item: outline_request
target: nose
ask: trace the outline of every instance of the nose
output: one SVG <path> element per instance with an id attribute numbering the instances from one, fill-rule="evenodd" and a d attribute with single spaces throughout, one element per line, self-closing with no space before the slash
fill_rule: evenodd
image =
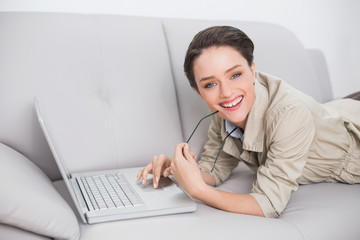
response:
<path id="1" fill-rule="evenodd" d="M 226 83 L 222 83 L 220 86 L 220 96 L 224 98 L 229 97 L 232 95 L 231 87 L 230 85 Z"/>

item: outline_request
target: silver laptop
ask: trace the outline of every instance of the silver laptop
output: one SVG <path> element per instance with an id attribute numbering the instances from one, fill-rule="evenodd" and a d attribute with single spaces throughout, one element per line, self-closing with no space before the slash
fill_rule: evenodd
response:
<path id="1" fill-rule="evenodd" d="M 35 107 L 37 116 L 41 127 L 49 145 L 69 192 L 83 222 L 89 224 L 116 220 L 120 220 L 144 217 L 191 212 L 196 211 L 196 204 L 171 178 L 160 178 L 158 190 L 152 187 L 152 179 L 148 179 L 145 185 L 136 181 L 136 176 L 141 168 L 132 168 L 120 169 L 75 173 L 69 173 L 64 160 L 61 154 L 57 149 L 56 142 L 47 127 L 45 116 L 41 109 L 39 102 L 35 99 Z"/>

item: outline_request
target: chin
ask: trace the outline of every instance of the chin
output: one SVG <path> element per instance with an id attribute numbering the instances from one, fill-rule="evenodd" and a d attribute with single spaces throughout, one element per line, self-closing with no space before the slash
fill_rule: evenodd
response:
<path id="1" fill-rule="evenodd" d="M 243 124 L 246 120 L 246 115 L 244 118 L 244 114 L 238 113 L 223 113 L 222 112 L 221 117 L 237 125 L 238 126 L 242 126 Z"/>

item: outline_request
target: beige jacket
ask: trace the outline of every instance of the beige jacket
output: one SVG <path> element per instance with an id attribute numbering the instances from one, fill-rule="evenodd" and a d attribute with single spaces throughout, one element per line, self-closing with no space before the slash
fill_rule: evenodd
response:
<path id="1" fill-rule="evenodd" d="M 351 184 L 360 183 L 360 101 L 349 99 L 342 99 L 324 104 L 320 104 L 310 97 L 298 91 L 279 79 L 263 73 L 256 73 L 255 93 L 256 97 L 255 102 L 249 114 L 244 134 L 244 141 L 231 137 L 227 139 L 214 169 L 214 174 L 217 185 L 226 180 L 230 175 L 233 169 L 242 161 L 257 173 L 257 179 L 254 183 L 250 194 L 255 198 L 261 207 L 266 217 L 275 217 L 279 216 L 287 204 L 292 192 L 296 191 L 299 184 L 306 184 L 320 182 L 342 182 Z M 209 138 L 205 145 L 199 164 L 211 170 L 222 140 L 228 135 L 225 129 L 224 119 L 214 116 L 208 134 Z"/>

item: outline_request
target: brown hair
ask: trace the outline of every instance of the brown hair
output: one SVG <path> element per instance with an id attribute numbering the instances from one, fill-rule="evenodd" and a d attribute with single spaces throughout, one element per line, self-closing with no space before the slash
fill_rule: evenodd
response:
<path id="1" fill-rule="evenodd" d="M 214 26 L 201 31 L 197 34 L 195 36 L 190 44 L 186 53 L 184 64 L 184 71 L 187 77 L 192 88 L 198 91 L 197 85 L 195 81 L 193 69 L 193 64 L 197 57 L 200 56 L 203 50 L 215 46 L 219 47 L 222 46 L 227 46 L 232 47 L 240 53 L 247 61 L 250 67 L 253 62 L 253 57 L 254 45 L 250 38 L 242 31 L 237 28 L 229 26 Z"/>

